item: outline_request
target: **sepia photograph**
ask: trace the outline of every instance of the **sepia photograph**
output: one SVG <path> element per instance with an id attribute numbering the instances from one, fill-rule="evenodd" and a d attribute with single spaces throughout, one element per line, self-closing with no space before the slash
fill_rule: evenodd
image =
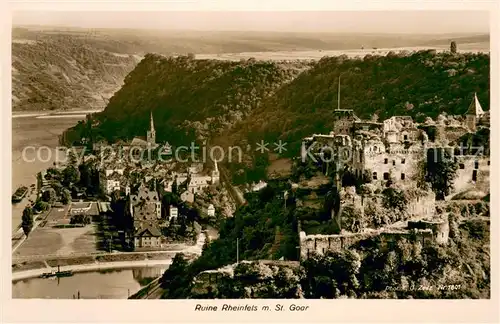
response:
<path id="1" fill-rule="evenodd" d="M 337 11 L 25 11 L 12 12 L 11 49 L 11 234 L 11 299 L 159 299 L 196 299 L 192 311 L 252 311 L 254 306 L 227 303 L 220 307 L 206 302 L 216 299 L 491 299 L 490 209 L 490 12 L 477 10 Z M 286 309 L 291 312 L 306 312 L 308 306 L 296 303 Z"/>

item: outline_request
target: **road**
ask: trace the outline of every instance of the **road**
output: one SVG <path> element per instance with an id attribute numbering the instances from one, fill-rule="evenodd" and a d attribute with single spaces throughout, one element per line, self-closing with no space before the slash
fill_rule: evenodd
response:
<path id="1" fill-rule="evenodd" d="M 227 188 L 230 195 L 232 199 L 238 207 L 244 205 L 246 202 L 242 194 L 235 188 L 230 180 L 229 174 L 226 168 L 222 165 L 218 164 L 218 168 L 220 175 L 220 182 Z M 213 168 L 215 168 L 215 163 L 211 158 L 211 154 L 208 155 L 207 163 Z M 211 152 L 211 147 L 207 139 L 207 151 Z"/>
<path id="2" fill-rule="evenodd" d="M 60 266 L 60 270 L 63 271 L 70 270 L 74 272 L 91 271 L 116 268 L 139 267 L 144 267 L 160 265 L 170 265 L 172 261 L 172 257 L 166 260 L 149 260 L 127 261 L 103 262 L 97 262 L 89 264 Z M 199 236 L 196 244 L 192 246 L 188 246 L 184 249 L 176 251 L 174 252 L 180 253 L 191 254 L 196 257 L 201 255 L 203 245 L 207 236 L 202 232 Z M 12 280 L 17 280 L 36 277 L 42 274 L 42 273 L 50 271 L 48 268 L 41 268 L 37 269 L 14 272 L 13 275 Z M 166 253 L 163 251 L 152 251 L 148 252 L 144 251 L 139 253 Z M 111 253 L 111 255 L 115 255 L 118 253 Z M 132 253 L 123 253 L 127 255 Z"/>
<path id="3" fill-rule="evenodd" d="M 39 255 L 21 256 L 17 256 L 12 258 L 12 264 L 17 263 L 29 261 L 40 261 L 52 259 L 66 259 L 70 258 L 91 257 L 105 256 L 114 255 L 125 255 L 148 254 L 163 254 L 170 253 L 174 255 L 177 253 L 181 253 L 198 255 L 201 254 L 201 251 L 204 244 L 206 235 L 201 232 L 195 245 L 177 244 L 173 245 L 173 249 L 154 251 L 121 252 L 117 252 L 113 253 L 105 252 L 80 253 L 66 254 L 51 254 Z"/>
<path id="4" fill-rule="evenodd" d="M 160 286 L 160 279 L 162 278 L 157 278 L 157 279 L 151 282 L 150 284 L 143 288 L 138 292 L 130 297 L 129 299 L 160 299 L 163 293 L 163 289 Z M 201 255 L 201 247 L 198 252 L 193 260 L 197 258 L 197 257 Z M 212 240 L 215 238 L 209 235 L 209 239 Z M 199 238 L 198 242 L 202 241 Z M 199 244 L 195 245 L 199 247 Z M 190 251 L 194 252 L 193 249 Z M 141 292 L 145 292 L 145 294 L 143 293 Z M 201 246 L 202 247 L 203 243 Z"/>
<path id="5" fill-rule="evenodd" d="M 161 277 L 159 277 L 154 280 L 145 287 L 143 287 L 140 291 L 133 295 L 128 298 L 130 299 L 160 299 L 163 293 L 163 289 L 160 286 L 161 282 L 160 284 Z"/>
<path id="6" fill-rule="evenodd" d="M 24 232 L 21 226 L 17 231 L 12 234 L 12 253 L 14 253 L 19 247 L 27 238 L 27 237 L 24 233 Z M 42 221 L 36 221 L 40 218 L 44 219 L 43 218 L 41 213 L 40 215 L 36 215 L 34 218 L 34 224 L 32 229 L 31 232 L 33 232 L 38 226 Z"/>

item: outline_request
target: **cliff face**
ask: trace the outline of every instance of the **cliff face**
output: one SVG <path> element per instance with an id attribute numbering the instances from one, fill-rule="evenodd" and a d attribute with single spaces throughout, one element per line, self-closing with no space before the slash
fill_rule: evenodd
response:
<path id="1" fill-rule="evenodd" d="M 131 71 L 141 58 L 131 55 L 121 55 L 105 51 L 89 45 L 85 38 L 73 37 L 58 37 L 54 36 L 37 39 L 26 39 L 14 38 L 12 46 L 12 109 L 33 111 L 44 110 L 92 109 L 103 108 L 110 97 L 122 86 L 124 77 Z"/>

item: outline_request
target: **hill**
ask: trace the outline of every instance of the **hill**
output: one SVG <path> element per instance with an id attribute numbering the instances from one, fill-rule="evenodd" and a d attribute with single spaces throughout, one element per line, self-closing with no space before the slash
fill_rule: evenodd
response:
<path id="1" fill-rule="evenodd" d="M 457 41 L 460 49 L 468 44 L 489 48 L 489 35 L 467 35 L 463 34 L 449 35 L 414 35 L 388 34 L 350 34 L 331 32 L 269 32 L 247 31 L 202 31 L 127 29 L 95 28 L 91 29 L 68 27 L 34 26 L 20 26 L 13 29 L 13 39 L 42 39 L 58 37 L 84 38 L 88 44 L 93 47 L 115 53 L 144 55 L 148 53 L 156 53 L 166 55 L 185 55 L 189 53 L 200 54 L 215 54 L 249 52 L 299 51 L 316 50 L 339 50 L 367 48 L 385 48 L 419 46 L 431 46 L 448 48 L 451 40 Z"/>
<path id="2" fill-rule="evenodd" d="M 123 79 L 147 53 L 156 53 L 176 56 L 190 53 L 201 54 L 206 58 L 220 59 L 226 57 L 238 60 L 242 57 L 248 58 L 252 52 L 257 57 L 285 59 L 309 57 L 312 52 L 314 58 L 323 51 L 347 50 L 381 48 L 421 46 L 428 45 L 437 48 L 448 47 L 450 39 L 455 39 L 459 44 L 459 49 L 473 47 L 488 47 L 489 35 L 407 35 L 403 37 L 399 35 L 342 34 L 334 33 L 236 32 L 163 31 L 155 30 L 63 28 L 65 27 L 24 26 L 12 28 L 12 105 L 14 110 L 94 109 L 105 107 L 109 99 L 123 84 Z"/>
<path id="3" fill-rule="evenodd" d="M 138 135 L 144 135 L 149 126 L 150 111 L 153 114 L 157 131 L 157 141 L 166 141 L 178 145 L 189 145 L 191 140 L 202 140 L 215 133 L 222 131 L 239 120 L 243 119 L 266 98 L 270 96 L 284 84 L 290 81 L 308 67 L 308 63 L 301 62 L 293 63 L 271 63 L 252 60 L 237 62 L 210 60 L 195 60 L 192 56 L 168 57 L 149 53 L 124 80 L 124 85 L 111 99 L 105 110 L 95 116 L 98 126 L 93 129 L 92 138 L 101 137 L 113 142 L 119 139 L 129 140 Z M 91 134 L 82 134 L 81 125 L 73 129 L 80 135 L 89 137 Z"/>
<path id="4" fill-rule="evenodd" d="M 127 55 L 121 56 L 89 45 L 85 37 L 63 37 L 58 34 L 36 38 L 30 37 L 23 38 L 19 33 L 13 35 L 12 52 L 12 109 L 33 111 L 42 110 L 55 110 L 103 108 L 108 100 L 122 85 L 124 77 L 132 70 L 139 60 L 139 58 Z"/>
<path id="5" fill-rule="evenodd" d="M 248 141 L 253 144 L 264 140 L 271 143 L 281 139 L 288 143 L 288 155 L 295 156 L 299 153 L 300 139 L 314 133 L 329 133 L 333 124 L 333 110 L 337 108 L 339 76 L 341 75 L 341 88 L 340 109 L 353 109 L 357 116 L 364 119 L 377 118 L 382 119 L 395 115 L 408 115 L 421 122 L 428 116 L 435 118 L 442 113 L 461 115 L 465 113 L 475 91 L 485 111 L 489 109 L 489 71 L 490 59 L 488 54 L 467 54 L 435 53 L 429 50 L 410 53 L 390 53 L 386 56 L 377 56 L 367 55 L 362 59 L 342 57 L 326 57 L 322 59 L 266 100 L 244 120 L 215 141 L 231 145 Z"/>
<path id="6" fill-rule="evenodd" d="M 386 245 L 378 238 L 369 238 L 347 250 L 326 252 L 324 256 L 314 254 L 311 258 L 300 260 L 300 268 L 293 271 L 280 271 L 275 267 L 265 266 L 262 262 L 250 264 L 243 262 L 235 267 L 234 262 L 238 259 L 235 241 L 239 242 L 239 260 L 253 261 L 262 260 L 298 260 L 298 243 L 297 223 L 309 217 L 305 208 L 297 206 L 294 193 L 289 198 L 285 209 L 281 193 L 286 189 L 290 190 L 290 184 L 285 181 L 270 181 L 268 187 L 256 193 L 247 194 L 248 205 L 239 208 L 232 218 L 225 219 L 221 225 L 219 238 L 205 245 L 201 256 L 190 264 L 183 260 L 180 254 L 176 256 L 171 267 L 165 272 L 161 281 L 165 291 L 163 298 L 169 299 L 188 298 L 306 298 L 310 299 L 329 298 L 369 298 L 396 299 L 417 298 L 421 299 L 438 298 L 489 298 L 491 277 L 490 260 L 490 219 L 481 219 L 480 215 L 489 215 L 489 205 L 481 203 L 471 204 L 463 208 L 450 208 L 450 239 L 447 245 L 443 246 L 410 238 L 399 237 L 393 244 Z M 218 269 L 219 276 L 217 280 L 205 280 L 205 294 L 200 294 L 197 281 L 202 271 Z M 233 275 L 225 275 L 228 265 L 232 265 Z M 422 290 L 415 287 L 435 287 Z M 452 286 L 456 288 L 439 288 Z"/>

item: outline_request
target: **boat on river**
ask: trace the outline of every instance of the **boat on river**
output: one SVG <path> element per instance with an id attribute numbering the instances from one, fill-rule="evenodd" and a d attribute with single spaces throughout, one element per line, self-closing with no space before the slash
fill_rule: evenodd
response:
<path id="1" fill-rule="evenodd" d="M 26 195 L 28 191 L 28 187 L 25 186 L 21 186 L 16 190 L 12 196 L 12 203 L 17 203 L 23 200 Z"/>
<path id="2" fill-rule="evenodd" d="M 45 273 L 43 273 L 38 277 L 42 278 L 61 277 L 66 277 L 73 276 L 73 271 L 69 270 L 65 271 L 60 271 L 60 266 L 58 266 L 58 270 L 56 271 L 49 272 Z"/>

